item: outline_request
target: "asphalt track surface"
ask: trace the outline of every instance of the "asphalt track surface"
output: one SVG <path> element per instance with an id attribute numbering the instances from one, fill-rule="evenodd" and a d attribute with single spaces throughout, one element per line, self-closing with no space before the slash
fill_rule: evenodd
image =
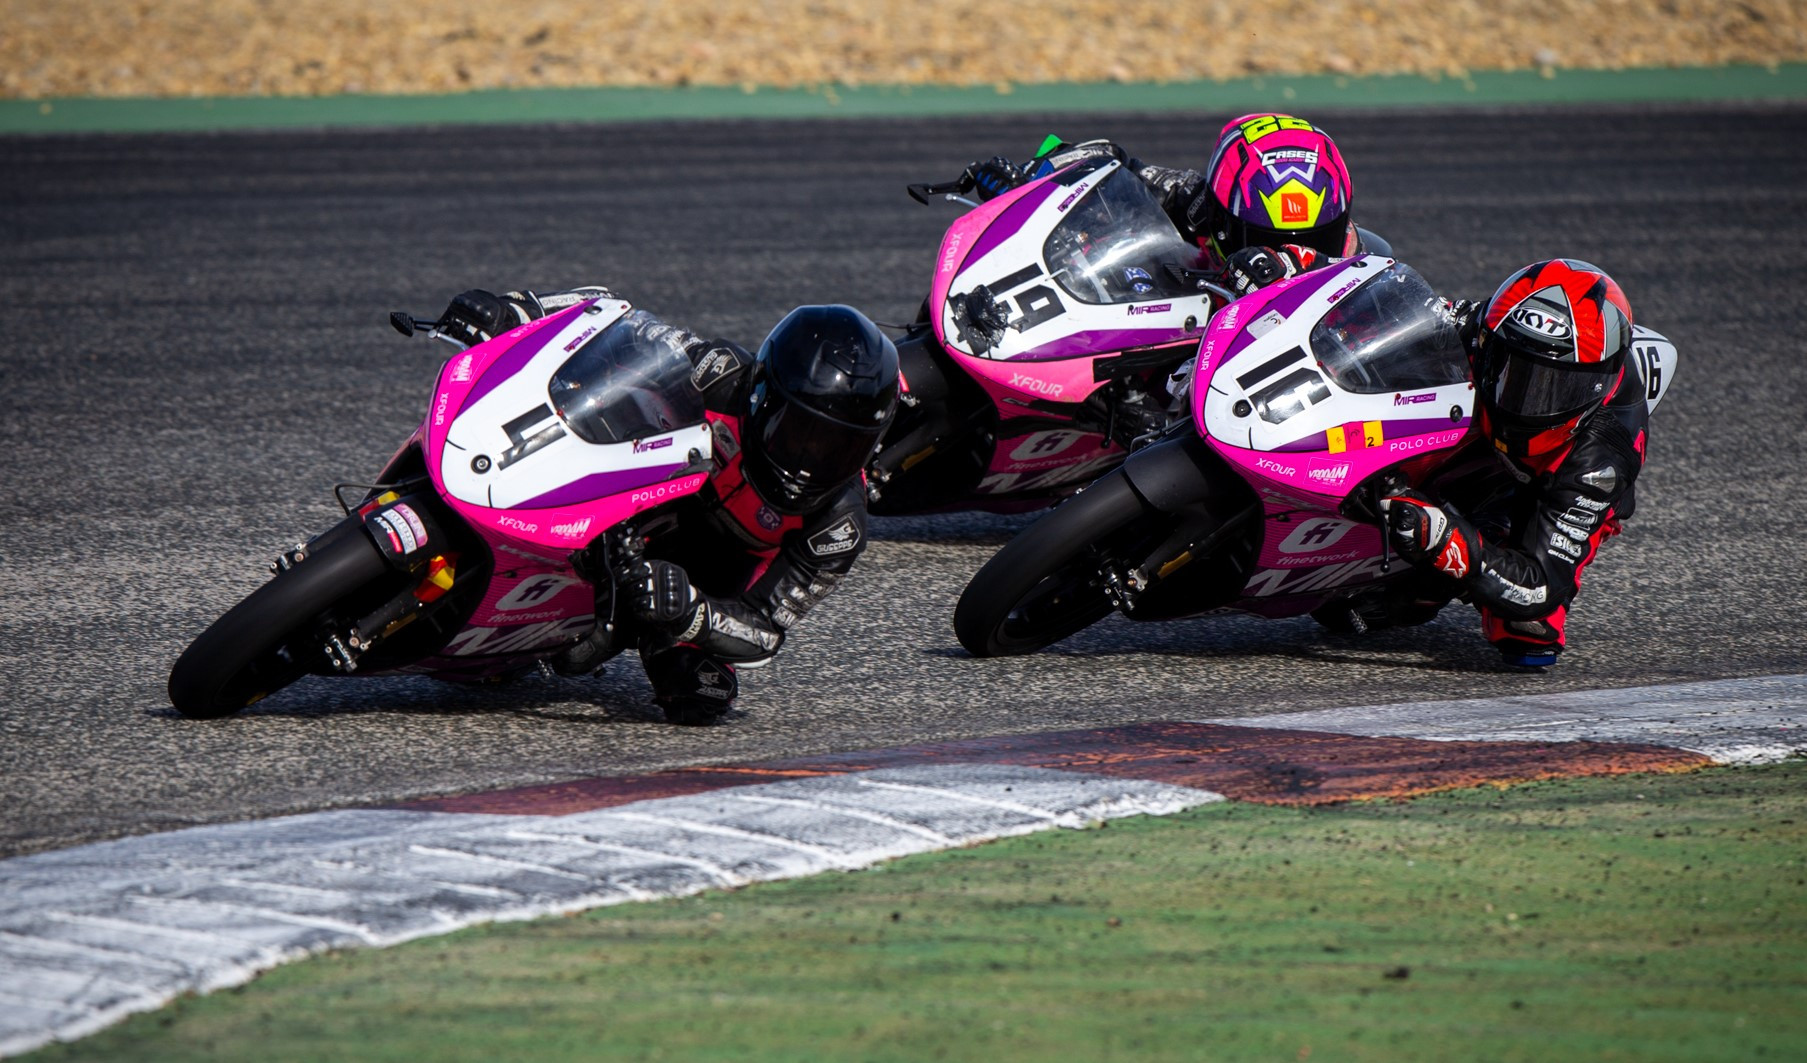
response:
<path id="1" fill-rule="evenodd" d="M 1596 261 L 1622 281 L 1640 318 L 1681 348 L 1681 373 L 1657 416 L 1637 516 L 1594 564 L 1571 622 L 1571 652 L 1546 676 L 1504 671 L 1461 606 L 1424 629 L 1359 638 L 1325 634 L 1311 622 L 1221 617 L 1144 627 L 1113 619 L 1041 655 L 993 662 L 966 658 L 951 634 L 951 608 L 966 579 L 1023 520 L 978 514 L 877 522 L 875 542 L 842 590 L 809 619 L 773 667 L 749 676 L 733 719 L 695 731 L 662 723 L 631 656 L 594 681 L 529 678 L 503 688 L 459 688 L 422 679 L 306 680 L 234 719 L 201 724 L 176 718 L 163 693 L 169 665 L 191 637 L 260 582 L 268 558 L 335 519 L 330 483 L 370 477 L 421 414 L 438 351 L 387 331 L 389 309 L 434 313 L 458 289 L 604 282 L 669 318 L 751 344 L 792 304 L 845 300 L 893 322 L 914 312 L 951 209 L 920 208 L 902 194 L 905 182 L 951 177 L 968 159 L 1031 149 L 1045 132 L 1112 135 L 1147 159 L 1193 164 L 1226 114 L 943 119 L 14 138 L 0 140 L 0 316 L 5 490 L 0 492 L 0 856 L 178 826 L 724 761 L 763 760 L 991 734 L 1801 672 L 1806 408 L 1807 108 L 1706 106 L 1321 113 L 1355 170 L 1359 214 L 1444 292 L 1482 297 L 1514 267 L 1559 253 Z"/>

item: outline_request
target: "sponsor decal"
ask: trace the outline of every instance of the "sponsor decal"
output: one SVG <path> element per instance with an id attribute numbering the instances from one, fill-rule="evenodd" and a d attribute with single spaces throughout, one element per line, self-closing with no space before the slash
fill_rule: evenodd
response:
<path id="1" fill-rule="evenodd" d="M 776 651 L 782 638 L 778 633 L 760 629 L 718 610 L 710 609 L 705 611 L 709 614 L 708 623 L 712 631 L 749 644 L 756 645 L 767 651 Z"/>
<path id="2" fill-rule="evenodd" d="M 394 552 L 399 555 L 405 555 L 413 552 L 420 545 L 408 523 L 396 515 L 394 511 L 385 511 L 376 515 L 375 521 L 385 533 L 391 544 Z"/>
<path id="3" fill-rule="evenodd" d="M 1577 496 L 1574 500 L 1574 505 L 1595 513 L 1601 513 L 1608 507 L 1608 503 L 1583 496 Z"/>
<path id="4" fill-rule="evenodd" d="M 1295 468 L 1267 458 L 1260 458 L 1255 461 L 1256 467 L 1268 472 L 1289 477 L 1296 475 Z"/>
<path id="5" fill-rule="evenodd" d="M 1276 548 L 1280 553 L 1289 554 L 1306 553 L 1329 549 L 1339 542 L 1355 525 L 1345 521 L 1330 519 L 1317 519 L 1300 523 Z"/>
<path id="6" fill-rule="evenodd" d="M 1285 192 L 1280 195 L 1281 218 L 1282 224 L 1307 224 L 1309 217 L 1309 204 L 1307 196 L 1301 192 Z"/>
<path id="7" fill-rule="evenodd" d="M 1011 377 L 1011 386 L 1056 398 L 1064 392 L 1064 385 L 1054 384 L 1027 374 L 1012 372 Z"/>
<path id="8" fill-rule="evenodd" d="M 581 584 L 579 579 L 554 573 L 542 573 L 523 580 L 514 586 L 510 591 L 494 604 L 493 609 L 499 612 L 509 612 L 545 606 L 551 599 L 566 588 Z M 511 622 L 522 622 L 517 619 Z"/>
<path id="9" fill-rule="evenodd" d="M 538 527 L 537 523 L 528 522 L 511 516 L 503 515 L 495 518 L 495 523 L 500 527 L 528 533 L 537 533 Z"/>
<path id="10" fill-rule="evenodd" d="M 1089 179 L 1077 186 L 1057 207 L 1057 213 L 1063 213 L 1089 188 L 1091 183 Z"/>
<path id="11" fill-rule="evenodd" d="M 1249 324 L 1248 331 L 1253 338 L 1260 338 L 1286 321 L 1285 316 L 1276 310 L 1271 310 Z"/>
<path id="12" fill-rule="evenodd" d="M 769 531 L 778 529 L 782 524 L 782 518 L 766 505 L 762 504 L 756 512 L 755 519 L 760 526 Z"/>
<path id="13" fill-rule="evenodd" d="M 595 626 L 595 616 L 586 615 L 513 627 L 471 627 L 459 632 L 440 653 L 450 656 L 498 655 L 552 647 L 570 641 L 573 637 L 586 633 Z"/>
<path id="14" fill-rule="evenodd" d="M 1326 430 L 1326 449 L 1332 453 L 1341 453 L 1351 450 L 1358 450 L 1379 446 L 1384 440 L 1382 425 L 1380 421 L 1350 422 Z"/>
<path id="15" fill-rule="evenodd" d="M 1527 606 L 1542 603 L 1547 599 L 1548 587 L 1530 588 L 1510 582 L 1496 571 L 1488 569 L 1487 573 L 1500 588 L 1501 597 L 1510 602 Z"/>
<path id="16" fill-rule="evenodd" d="M 468 382 L 472 376 L 472 364 L 475 357 L 466 353 L 454 363 L 450 378 L 452 382 Z"/>
<path id="17" fill-rule="evenodd" d="M 852 516 L 848 516 L 830 527 L 810 537 L 808 543 L 813 554 L 819 557 L 825 557 L 846 553 L 856 548 L 860 542 L 860 532 L 856 522 Z"/>
<path id="18" fill-rule="evenodd" d="M 1551 309 L 1521 305 L 1513 310 L 1510 315 L 1511 320 L 1527 330 L 1552 339 L 1559 339 L 1569 337 L 1572 331 L 1570 324 L 1565 317 Z"/>
<path id="19" fill-rule="evenodd" d="M 437 400 L 435 405 L 433 422 L 435 427 L 443 426 L 449 399 L 449 393 L 441 393 Z"/>
<path id="20" fill-rule="evenodd" d="M 1428 392 L 1409 395 L 1395 393 L 1394 406 L 1412 405 L 1434 401 L 1437 397 L 1435 392 Z"/>
<path id="21" fill-rule="evenodd" d="M 1231 303 L 1220 312 L 1215 320 L 1215 326 L 1219 329 L 1229 330 L 1235 328 L 1240 315 L 1240 303 Z"/>
<path id="22" fill-rule="evenodd" d="M 1039 471 L 1012 471 L 988 474 L 975 488 L 976 494 L 1003 495 L 1042 489 L 1088 481 L 1107 469 L 1121 462 L 1123 453 L 1114 449 L 1103 450 L 1094 458 Z"/>
<path id="23" fill-rule="evenodd" d="M 715 347 L 706 352 L 696 365 L 691 375 L 691 383 L 700 391 L 704 391 L 738 367 L 738 359 L 729 351 L 720 347 Z"/>
<path id="24" fill-rule="evenodd" d="M 1029 435 L 1010 452 L 1009 457 L 1014 461 L 1039 463 L 1056 457 L 1066 451 L 1083 437 L 1082 433 L 1070 430 L 1056 429 L 1036 432 Z"/>
<path id="25" fill-rule="evenodd" d="M 1398 440 L 1386 444 L 1388 454 L 1413 452 L 1429 448 L 1438 448 L 1452 444 L 1461 438 L 1463 431 L 1457 430 Z"/>
<path id="26" fill-rule="evenodd" d="M 1284 177 L 1295 176 L 1307 182 L 1313 180 L 1320 155 L 1314 149 L 1290 147 L 1260 153 L 1261 164 L 1274 182 L 1279 183 Z"/>
<path id="27" fill-rule="evenodd" d="M 1329 296 L 1329 302 L 1334 303 L 1338 301 L 1361 285 L 1367 279 L 1364 277 L 1354 278 Z"/>
<path id="28" fill-rule="evenodd" d="M 1321 591 L 1360 581 L 1371 580 L 1382 574 L 1382 557 L 1371 556 L 1355 560 L 1302 570 L 1282 569 L 1263 569 L 1251 577 L 1243 592 L 1248 597 L 1273 597 Z"/>
<path id="29" fill-rule="evenodd" d="M 649 488 L 632 492 L 629 498 L 630 504 L 644 507 L 684 493 L 699 486 L 706 474 L 697 474 L 678 480 L 665 483 Z"/>
<path id="30" fill-rule="evenodd" d="M 668 447 L 675 441 L 675 437 L 668 436 L 661 439 L 649 441 L 636 441 L 633 446 L 633 452 L 637 454 L 644 453 Z"/>
<path id="31" fill-rule="evenodd" d="M 568 353 L 573 351 L 597 333 L 598 329 L 594 326 L 591 326 L 582 333 L 563 347 L 564 351 Z"/>
<path id="32" fill-rule="evenodd" d="M 1549 547 L 1552 551 L 1565 557 L 1572 562 L 1576 562 L 1580 559 L 1582 552 L 1582 544 L 1574 539 L 1560 532 L 1553 532 L 1549 539 Z"/>
<path id="33" fill-rule="evenodd" d="M 592 518 L 586 517 L 581 519 L 565 523 L 552 525 L 550 530 L 553 535 L 569 538 L 581 538 L 586 536 L 592 523 Z"/>
<path id="34" fill-rule="evenodd" d="M 1332 465 L 1315 467 L 1307 470 L 1307 477 L 1311 481 L 1332 487 L 1342 485 L 1348 477 L 1352 468 L 1350 463 L 1345 462 Z"/>
<path id="35" fill-rule="evenodd" d="M 938 271 L 945 273 L 953 269 L 957 255 L 965 234 L 961 233 L 950 233 L 947 239 Z"/>
<path id="36" fill-rule="evenodd" d="M 1172 303 L 1163 303 L 1141 306 L 1131 305 L 1128 309 L 1129 315 L 1136 315 L 1162 313 L 1171 311 Z"/>

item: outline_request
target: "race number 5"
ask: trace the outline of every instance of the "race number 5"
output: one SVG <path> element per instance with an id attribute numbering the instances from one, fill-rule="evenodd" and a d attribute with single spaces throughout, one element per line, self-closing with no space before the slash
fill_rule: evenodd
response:
<path id="1" fill-rule="evenodd" d="M 499 456 L 497 469 L 503 469 L 564 436 L 566 431 L 548 404 L 541 405 L 501 425 L 512 445 Z M 535 432 L 531 430 L 550 420 L 550 425 Z"/>

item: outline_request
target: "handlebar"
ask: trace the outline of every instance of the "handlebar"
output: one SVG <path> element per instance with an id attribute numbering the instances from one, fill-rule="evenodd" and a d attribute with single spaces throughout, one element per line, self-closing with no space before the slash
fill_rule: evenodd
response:
<path id="1" fill-rule="evenodd" d="M 458 338 L 439 331 L 437 320 L 418 318 L 405 311 L 397 311 L 391 312 L 389 319 L 391 326 L 403 336 L 410 337 L 420 332 L 429 337 L 450 343 L 462 350 L 467 349 L 470 345 Z"/>
<path id="2" fill-rule="evenodd" d="M 926 183 L 916 183 L 906 186 L 906 190 L 911 197 L 923 205 L 928 205 L 932 196 L 942 196 L 946 201 L 957 202 L 975 208 L 979 203 L 965 197 L 964 193 L 971 191 L 975 187 L 970 173 L 962 173 L 960 177 L 952 181 L 932 184 Z"/>

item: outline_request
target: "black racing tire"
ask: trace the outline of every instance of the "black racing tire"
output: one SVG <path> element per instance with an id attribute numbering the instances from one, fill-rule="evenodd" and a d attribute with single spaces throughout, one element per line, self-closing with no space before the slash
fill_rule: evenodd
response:
<path id="1" fill-rule="evenodd" d="M 392 572 L 357 517 L 349 517 L 310 544 L 306 558 L 283 571 L 224 614 L 191 643 L 174 663 L 167 686 L 171 703 L 185 718 L 210 719 L 228 716 L 302 677 L 315 667 L 322 648 L 313 639 L 321 615 Z"/>
<path id="2" fill-rule="evenodd" d="M 1077 633 L 1109 615 L 1113 607 L 1098 579 L 1100 555 L 1121 532 L 1167 517 L 1142 500 L 1121 470 L 1111 472 L 1028 527 L 998 552 L 973 576 L 957 604 L 953 625 L 960 643 L 977 658 L 1033 653 Z"/>

